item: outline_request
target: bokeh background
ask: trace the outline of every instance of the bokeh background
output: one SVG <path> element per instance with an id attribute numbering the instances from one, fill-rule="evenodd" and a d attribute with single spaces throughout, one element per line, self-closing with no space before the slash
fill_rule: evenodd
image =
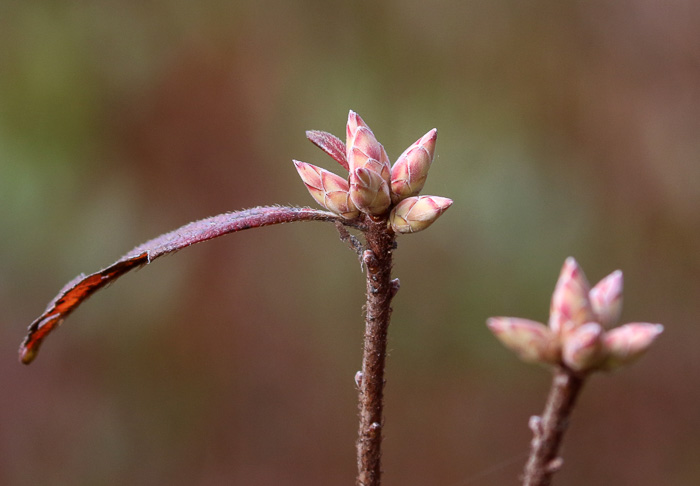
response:
<path id="1" fill-rule="evenodd" d="M 270 203 L 313 204 L 290 162 L 293 157 L 335 170 L 336 164 L 304 138 L 305 129 L 321 129 L 343 135 L 348 108 L 362 114 L 393 158 L 432 127 L 439 128 L 437 156 L 424 192 L 454 198 L 454 206 L 427 232 L 400 238 L 394 272 L 401 280 L 390 332 L 384 459 L 386 485 L 516 485 L 529 443 L 528 417 L 541 411 L 551 378 L 546 369 L 522 364 L 491 337 L 483 322 L 491 315 L 513 315 L 546 321 L 552 288 L 565 257 L 575 255 L 593 283 L 619 267 L 626 276 L 624 321 L 662 322 L 667 330 L 647 356 L 631 368 L 593 378 L 585 389 L 564 446 L 565 465 L 556 482 L 572 486 L 596 484 L 700 484 L 700 67 L 700 3 L 638 1 L 338 2 L 334 1 L 68 2 L 3 0 L 0 11 L 0 485 L 266 485 L 353 484 L 355 474 L 356 394 L 353 377 L 360 365 L 364 279 L 358 262 L 329 224 L 302 223 L 245 232 L 194 247 L 127 276 L 86 303 L 48 341 L 32 367 L 18 365 L 16 351 L 28 325 L 69 278 L 104 267 L 136 244 L 195 219 L 235 209 Z"/>

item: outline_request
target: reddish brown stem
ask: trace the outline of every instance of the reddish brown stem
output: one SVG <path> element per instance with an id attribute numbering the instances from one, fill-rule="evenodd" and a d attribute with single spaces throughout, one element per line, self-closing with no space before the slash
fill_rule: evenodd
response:
<path id="1" fill-rule="evenodd" d="M 569 418 L 585 380 L 583 376 L 578 375 L 563 367 L 558 367 L 555 372 L 552 385 L 542 417 L 532 417 L 530 424 L 534 436 L 531 443 L 530 455 L 524 470 L 523 481 L 523 486 L 547 486 L 551 484 L 553 474 L 558 471 L 563 463 L 563 459 L 557 455 L 569 421 Z"/>
<path id="2" fill-rule="evenodd" d="M 363 360 L 359 396 L 359 426 L 357 446 L 358 476 L 356 486 L 379 486 L 381 482 L 381 448 L 383 423 L 383 401 L 384 373 L 387 350 L 387 335 L 391 312 L 390 302 L 398 287 L 398 283 L 391 280 L 392 254 L 395 247 L 395 235 L 384 220 L 378 222 L 370 221 L 365 232 L 367 247 L 363 255 L 363 261 L 366 266 L 366 319 Z"/>

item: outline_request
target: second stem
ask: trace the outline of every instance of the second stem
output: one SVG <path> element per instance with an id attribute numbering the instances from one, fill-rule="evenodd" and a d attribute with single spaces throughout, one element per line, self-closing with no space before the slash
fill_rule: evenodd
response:
<path id="1" fill-rule="evenodd" d="M 569 418 L 584 383 L 584 378 L 561 366 L 555 370 L 552 385 L 542 417 L 536 417 L 532 419 L 530 425 L 534 436 L 532 440 L 530 456 L 526 465 L 523 477 L 523 486 L 547 486 L 551 484 L 553 474 L 561 467 L 562 461 L 558 454 L 564 434 L 569 422 Z"/>

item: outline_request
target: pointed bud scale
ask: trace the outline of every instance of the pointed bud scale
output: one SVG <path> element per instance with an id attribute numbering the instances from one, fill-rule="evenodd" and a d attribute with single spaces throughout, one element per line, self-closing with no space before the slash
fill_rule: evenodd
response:
<path id="1" fill-rule="evenodd" d="M 351 169 L 363 165 L 363 160 L 369 158 L 379 161 L 381 157 L 381 145 L 377 140 L 372 131 L 367 127 L 361 125 L 356 131 L 346 147 L 348 161 Z M 358 155 L 364 155 L 364 159 L 358 159 L 357 165 L 355 167 L 350 161 L 355 161 L 355 157 Z"/>
<path id="2" fill-rule="evenodd" d="M 388 182 L 390 181 L 391 165 L 387 154 L 383 146 L 378 142 L 369 128 L 363 127 L 359 127 L 354 137 L 346 149 L 349 168 L 351 172 L 357 168 L 367 168 L 373 170 L 382 176 Z"/>
<path id="3" fill-rule="evenodd" d="M 427 178 L 428 172 L 433 160 L 437 136 L 437 129 L 432 129 L 402 153 L 394 165 L 391 170 L 391 191 L 392 201 L 395 203 L 408 197 L 417 195 L 422 189 Z"/>
<path id="4" fill-rule="evenodd" d="M 346 146 L 349 146 L 358 128 L 362 126 L 369 128 L 362 118 L 356 113 L 352 110 L 349 110 L 348 119 L 346 127 Z"/>
<path id="5" fill-rule="evenodd" d="M 549 325 L 555 333 L 563 335 L 584 324 L 595 320 L 589 300 L 590 286 L 582 270 L 574 258 L 568 257 L 564 263 L 551 300 Z"/>
<path id="6" fill-rule="evenodd" d="M 650 346 L 658 336 L 662 333 L 664 328 L 661 324 L 639 323 L 630 323 L 611 330 L 606 333 L 604 340 L 604 347 L 608 357 L 602 367 L 609 370 L 628 364 L 640 357 Z"/>
<path id="7" fill-rule="evenodd" d="M 350 173 L 350 197 L 355 206 L 361 211 L 367 214 L 374 215 L 384 214 L 391 204 L 388 184 L 381 176 L 374 171 L 363 168 L 358 168 Z"/>
<path id="8" fill-rule="evenodd" d="M 348 182 L 341 177 L 328 171 L 307 163 L 294 160 L 294 164 L 302 180 L 312 196 L 319 204 L 327 209 L 348 219 L 354 218 L 360 214 L 350 198 Z"/>
<path id="9" fill-rule="evenodd" d="M 620 270 L 616 270 L 596 284 L 590 292 L 589 297 L 592 309 L 599 323 L 604 327 L 608 328 L 616 324 L 620 316 L 622 308 L 623 275 Z"/>
<path id="10" fill-rule="evenodd" d="M 389 159 L 383 147 L 377 140 L 374 134 L 361 117 L 354 112 L 350 111 L 346 129 L 347 139 L 346 152 L 350 172 L 352 172 L 357 168 L 368 168 L 376 172 L 389 182 L 391 167 Z M 370 160 L 372 160 L 372 166 L 366 167 Z"/>
<path id="11" fill-rule="evenodd" d="M 526 319 L 505 317 L 495 317 L 488 319 L 487 324 L 489 328 L 502 344 L 513 351 L 524 361 L 555 364 L 559 359 L 559 347 L 556 335 L 544 324 Z"/>
<path id="12" fill-rule="evenodd" d="M 350 110 L 348 115 L 348 119 L 346 127 L 346 147 L 350 148 L 357 132 L 361 128 L 366 128 L 373 136 L 372 132 L 370 128 L 358 114 L 351 110 Z M 349 150 L 348 152 L 348 159 L 349 157 Z"/>
<path id="13" fill-rule="evenodd" d="M 414 196 L 403 200 L 395 206 L 390 215 L 389 221 L 393 230 L 398 233 L 411 233 L 421 231 L 429 226 L 446 210 L 452 205 L 453 201 L 447 198 L 436 196 Z"/>
<path id="14" fill-rule="evenodd" d="M 369 157 L 357 147 L 353 147 L 351 151 L 351 157 L 352 163 L 350 166 L 354 168 L 350 171 L 360 168 L 375 171 L 388 185 L 390 178 L 390 165 L 388 162 L 388 158 L 382 148 L 382 153 L 386 161 L 382 161 Z"/>
<path id="15" fill-rule="evenodd" d="M 320 148 L 329 155 L 348 171 L 349 168 L 346 153 L 346 146 L 339 138 L 327 132 L 314 130 L 305 131 L 307 138 L 318 147 Z"/>
<path id="16" fill-rule="evenodd" d="M 566 336 L 562 345 L 562 359 L 566 366 L 575 371 L 581 372 L 590 370 L 599 365 L 604 357 L 603 340 L 604 331 L 598 323 L 592 322 L 578 327 Z"/>

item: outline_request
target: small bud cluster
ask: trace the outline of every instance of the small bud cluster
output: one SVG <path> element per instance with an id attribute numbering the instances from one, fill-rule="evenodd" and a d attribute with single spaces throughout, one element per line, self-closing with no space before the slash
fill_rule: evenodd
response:
<path id="1" fill-rule="evenodd" d="M 305 162 L 293 161 L 298 172 L 313 198 L 326 209 L 347 219 L 354 219 L 362 213 L 375 218 L 386 217 L 391 228 L 397 233 L 410 233 L 423 230 L 435 221 L 453 202 L 448 198 L 433 196 L 418 196 L 425 183 L 434 155 L 438 130 L 432 129 L 403 152 L 392 167 L 384 147 L 379 143 L 371 130 L 358 114 L 350 110 L 346 130 L 346 144 L 331 134 L 320 131 L 308 131 L 307 136 L 310 140 L 348 170 L 349 175 L 347 179 Z"/>
<path id="2" fill-rule="evenodd" d="M 548 325 L 526 319 L 509 317 L 495 317 L 488 320 L 488 327 L 503 344 L 512 350 L 523 360 L 548 364 L 562 364 L 576 372 L 583 373 L 598 370 L 611 370 L 631 362 L 643 354 L 663 330 L 662 324 L 631 323 L 607 330 L 618 321 L 621 312 L 623 280 L 622 272 L 618 270 L 610 274 L 591 289 L 582 270 L 573 258 L 568 258 L 563 267 L 552 297 Z"/>

